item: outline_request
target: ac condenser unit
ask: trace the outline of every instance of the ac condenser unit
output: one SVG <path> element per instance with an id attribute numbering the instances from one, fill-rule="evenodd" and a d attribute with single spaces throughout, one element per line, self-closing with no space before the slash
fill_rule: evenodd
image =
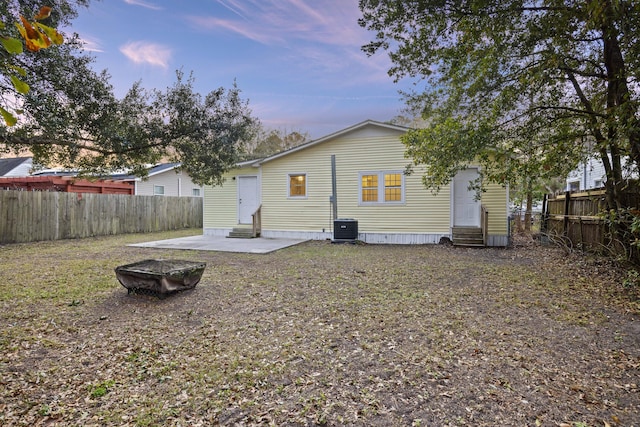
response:
<path id="1" fill-rule="evenodd" d="M 358 234 L 358 221 L 354 219 L 335 219 L 334 222 L 334 229 L 333 242 L 336 243 L 353 243 L 357 240 Z"/>

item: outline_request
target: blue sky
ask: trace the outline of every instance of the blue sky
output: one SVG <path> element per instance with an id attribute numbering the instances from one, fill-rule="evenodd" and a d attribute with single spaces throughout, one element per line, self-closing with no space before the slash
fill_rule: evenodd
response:
<path id="1" fill-rule="evenodd" d="M 231 87 L 235 79 L 254 114 L 267 128 L 308 132 L 312 138 L 317 138 L 367 119 L 386 121 L 401 113 L 404 104 L 397 90 L 410 88 L 409 82 L 394 83 L 387 73 L 390 63 L 386 53 L 369 58 L 359 48 L 373 37 L 356 23 L 360 15 L 357 0 L 105 0 L 92 2 L 88 9 L 80 9 L 80 16 L 72 22 L 71 30 L 77 32 L 86 43 L 86 47 L 96 59 L 95 69 L 108 69 L 117 95 L 122 97 L 135 81 L 141 80 L 144 87 L 164 89 L 174 82 L 176 69 L 194 73 L 196 90 L 204 95 L 220 86 Z"/>

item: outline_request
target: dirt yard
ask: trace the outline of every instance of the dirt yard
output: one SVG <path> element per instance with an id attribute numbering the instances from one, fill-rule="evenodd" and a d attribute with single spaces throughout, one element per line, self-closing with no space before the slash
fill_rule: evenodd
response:
<path id="1" fill-rule="evenodd" d="M 597 258 L 564 254 L 560 249 L 528 245 L 507 249 L 469 249 L 440 246 L 335 245 L 328 242 L 310 242 L 265 255 L 132 248 L 126 244 L 188 235 L 180 232 L 0 246 L 0 424 L 4 426 L 166 426 L 250 425 L 473 426 L 640 426 L 640 309 L 635 288 L 610 264 Z M 207 268 L 197 288 L 162 299 L 146 295 L 131 295 L 115 280 L 115 266 L 149 258 L 176 258 L 207 262 Z"/>

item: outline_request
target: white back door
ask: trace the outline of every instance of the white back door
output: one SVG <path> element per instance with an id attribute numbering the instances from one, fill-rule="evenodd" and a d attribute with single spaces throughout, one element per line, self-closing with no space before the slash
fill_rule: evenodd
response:
<path id="1" fill-rule="evenodd" d="M 252 214 L 255 212 L 259 205 L 258 190 L 258 176 L 237 176 L 238 216 L 238 224 L 252 224 Z"/>
<path id="2" fill-rule="evenodd" d="M 477 169 L 466 169 L 458 172 L 453 180 L 453 226 L 461 226 L 480 227 L 481 213 L 480 208 L 481 204 L 479 200 L 476 200 L 476 191 L 469 189 L 470 183 L 478 178 L 479 174 Z"/>

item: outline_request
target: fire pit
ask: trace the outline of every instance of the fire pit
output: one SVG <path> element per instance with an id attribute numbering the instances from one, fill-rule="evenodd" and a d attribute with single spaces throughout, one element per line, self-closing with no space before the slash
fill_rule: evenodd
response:
<path id="1" fill-rule="evenodd" d="M 201 278 L 207 263 L 181 260 L 157 260 L 149 259 L 130 264 L 119 266 L 115 269 L 116 276 L 120 283 L 127 289 L 129 293 L 142 291 L 155 294 L 162 296 L 174 292 L 194 288 Z"/>

